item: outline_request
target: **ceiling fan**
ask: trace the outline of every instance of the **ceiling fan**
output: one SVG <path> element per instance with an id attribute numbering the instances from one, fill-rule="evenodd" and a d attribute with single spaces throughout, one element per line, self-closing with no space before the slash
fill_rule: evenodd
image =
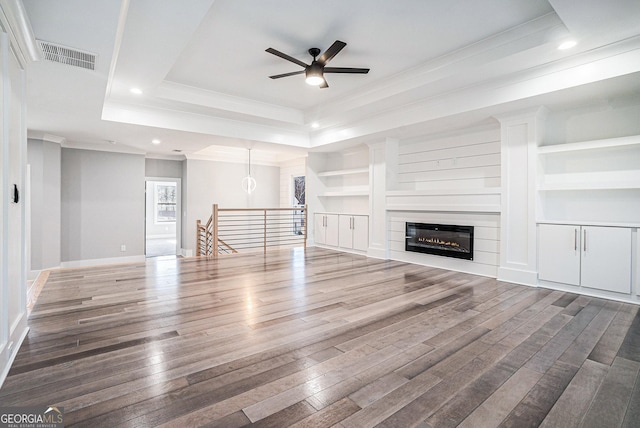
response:
<path id="1" fill-rule="evenodd" d="M 328 85 L 324 77 L 324 73 L 337 73 L 366 74 L 370 71 L 368 68 L 329 67 L 325 65 L 342 50 L 346 46 L 345 42 L 337 40 L 318 58 L 321 51 L 317 48 L 312 48 L 308 50 L 309 54 L 314 58 L 310 65 L 279 51 L 272 48 L 265 49 L 267 52 L 294 63 L 304 68 L 304 70 L 270 76 L 271 80 L 305 73 L 307 83 L 314 86 L 327 89 Z"/>

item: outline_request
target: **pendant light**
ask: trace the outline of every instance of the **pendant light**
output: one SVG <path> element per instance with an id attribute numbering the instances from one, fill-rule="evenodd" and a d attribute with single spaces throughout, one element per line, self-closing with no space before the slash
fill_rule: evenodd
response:
<path id="1" fill-rule="evenodd" d="M 244 191 L 248 194 L 250 194 L 255 190 L 256 186 L 256 181 L 251 175 L 251 149 L 248 149 L 248 172 L 249 172 L 247 176 L 243 178 L 242 183 L 242 187 Z"/>

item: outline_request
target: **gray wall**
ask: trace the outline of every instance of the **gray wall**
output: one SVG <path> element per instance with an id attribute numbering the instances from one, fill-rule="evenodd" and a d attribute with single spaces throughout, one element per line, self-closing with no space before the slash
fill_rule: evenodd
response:
<path id="1" fill-rule="evenodd" d="M 183 195 L 183 211 L 187 211 L 183 223 L 183 232 L 182 236 L 183 248 L 193 250 L 195 256 L 195 238 L 196 220 L 207 221 L 211 214 L 213 204 L 217 203 L 220 208 L 275 208 L 279 206 L 280 167 L 257 165 L 251 165 L 252 176 L 256 179 L 257 185 L 256 189 L 251 195 L 247 195 L 242 189 L 241 184 L 242 180 L 248 173 L 247 166 L 243 164 L 197 160 L 186 160 L 184 167 L 183 189 L 188 190 Z"/>
<path id="2" fill-rule="evenodd" d="M 59 267 L 61 262 L 61 148 L 59 144 L 46 141 L 30 139 L 28 143 L 28 152 L 27 156 L 30 167 L 30 213 L 31 237 L 30 241 L 31 271 L 37 271 L 49 268 Z"/>
<path id="3" fill-rule="evenodd" d="M 136 155 L 62 148 L 62 247 L 61 254 L 63 262 L 134 256 L 144 256 L 144 225 L 145 199 L 144 195 L 145 159 L 143 155 Z M 126 244 L 126 251 L 122 252 L 120 246 Z"/>
<path id="4" fill-rule="evenodd" d="M 182 178 L 182 161 L 173 160 L 151 159 L 145 159 L 145 173 L 146 177 L 159 177 Z"/>

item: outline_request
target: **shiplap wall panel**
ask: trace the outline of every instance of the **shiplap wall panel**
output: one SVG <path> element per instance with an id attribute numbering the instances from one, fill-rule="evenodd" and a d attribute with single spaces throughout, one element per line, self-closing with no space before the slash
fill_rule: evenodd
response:
<path id="1" fill-rule="evenodd" d="M 443 148 L 435 149 L 431 147 L 427 150 L 422 150 L 414 145 L 414 151 L 404 154 L 399 155 L 399 160 L 401 164 L 408 163 L 421 162 L 436 159 L 461 158 L 481 155 L 494 154 L 500 154 L 500 141 L 493 141 L 495 142 L 473 144 L 449 148 Z"/>
<path id="2" fill-rule="evenodd" d="M 388 231 L 390 259 L 495 277 L 499 266 L 501 186 L 500 128 L 497 123 L 493 128 L 438 139 L 418 138 L 401 142 L 399 148 L 397 175 L 398 191 L 388 191 L 386 200 L 389 211 Z M 405 222 L 416 222 L 455 225 L 474 226 L 474 257 L 472 261 L 404 251 Z"/>
<path id="3" fill-rule="evenodd" d="M 415 189 L 436 188 L 445 188 L 458 189 L 470 186 L 477 188 L 494 188 L 500 186 L 501 163 L 500 154 L 500 132 L 497 126 L 493 129 L 473 132 L 466 134 L 436 139 L 417 139 L 401 142 L 399 150 L 397 182 L 404 188 L 411 187 Z"/>
<path id="4" fill-rule="evenodd" d="M 409 162 L 399 165 L 399 173 L 404 174 L 428 171 L 440 171 L 450 169 L 465 169 L 479 167 L 493 166 L 500 165 L 500 153 L 495 154 L 486 154 L 470 156 L 448 158 L 433 160 L 428 160 L 417 162 Z"/>
<path id="5" fill-rule="evenodd" d="M 462 200 L 467 206 L 471 205 L 475 206 L 488 205 L 500 205 L 500 195 L 498 194 L 489 195 L 479 194 L 458 194 L 454 195 L 418 195 L 414 196 L 408 195 L 395 195 L 387 199 L 394 205 L 398 205 L 443 206 L 441 205 L 450 206 L 459 205 Z"/>
<path id="6" fill-rule="evenodd" d="M 407 173 L 399 173 L 399 182 L 445 182 L 452 187 L 457 187 L 455 181 L 467 179 L 488 178 L 499 178 L 501 170 L 500 165 L 495 165 L 481 166 L 477 166 L 468 168 L 466 167 L 447 166 L 437 170 L 431 170 L 427 167 L 423 170 L 419 172 Z"/>
<path id="7" fill-rule="evenodd" d="M 426 190 L 433 189 L 447 189 L 451 190 L 460 189 L 495 189 L 500 187 L 501 183 L 501 177 L 483 177 L 481 178 L 461 179 L 453 181 L 452 180 L 440 181 L 402 182 L 399 187 L 402 189 Z M 456 186 L 452 188 L 453 184 Z"/>
<path id="8" fill-rule="evenodd" d="M 493 143 L 500 141 L 500 129 L 496 121 L 496 126 L 489 129 L 475 131 L 464 134 L 456 135 L 440 138 L 423 138 L 419 137 L 402 141 L 398 151 L 400 155 L 418 152 L 445 149 L 450 149 L 455 147 L 468 146 L 485 143 Z"/>

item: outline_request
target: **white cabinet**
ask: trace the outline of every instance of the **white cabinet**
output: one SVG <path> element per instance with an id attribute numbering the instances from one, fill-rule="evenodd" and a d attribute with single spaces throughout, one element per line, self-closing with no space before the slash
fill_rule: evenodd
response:
<path id="1" fill-rule="evenodd" d="M 539 229 L 538 274 L 539 279 L 542 280 L 578 286 L 580 285 L 580 226 L 555 225 L 549 224 L 540 224 Z"/>
<path id="2" fill-rule="evenodd" d="M 585 287 L 599 289 L 621 293 L 630 293 L 631 289 L 631 229 L 625 228 L 582 226 L 582 240 L 581 285 Z"/>
<path id="3" fill-rule="evenodd" d="M 540 280 L 573 285 L 593 289 L 629 294 L 631 290 L 631 278 L 632 234 L 630 228 L 575 225 L 539 224 L 538 274 Z"/>
<path id="4" fill-rule="evenodd" d="M 323 245 L 337 247 L 347 250 L 353 250 L 365 252 L 368 250 L 368 215 L 363 215 L 315 213 L 315 243 Z"/>
<path id="5" fill-rule="evenodd" d="M 339 218 L 338 214 L 325 214 L 317 213 L 315 216 L 315 243 L 333 246 L 338 246 Z"/>
<path id="6" fill-rule="evenodd" d="M 366 251 L 368 247 L 368 216 L 360 215 L 339 215 L 339 247 L 361 251 Z"/>

